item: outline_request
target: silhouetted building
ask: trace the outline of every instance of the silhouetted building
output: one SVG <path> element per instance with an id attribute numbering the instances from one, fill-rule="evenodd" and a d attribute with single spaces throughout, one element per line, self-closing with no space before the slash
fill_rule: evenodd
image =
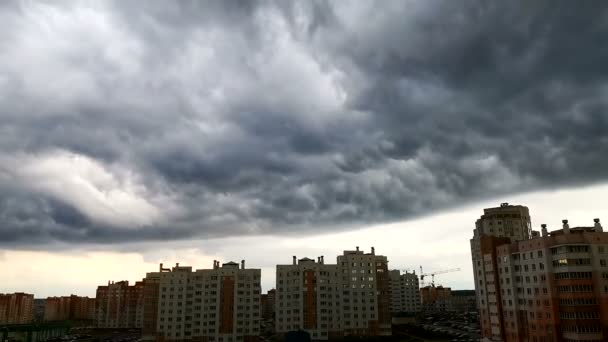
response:
<path id="1" fill-rule="evenodd" d="M 477 311 L 476 302 L 475 290 L 452 290 L 450 296 L 448 300 L 447 311 L 464 313 L 473 312 Z"/>
<path id="2" fill-rule="evenodd" d="M 274 289 L 270 289 L 267 294 L 263 294 L 261 297 L 262 319 L 266 320 L 273 320 L 275 317 L 275 310 L 276 290 Z"/>
<path id="3" fill-rule="evenodd" d="M 156 340 L 157 336 L 158 315 L 159 311 L 158 311 L 160 295 L 160 280 L 161 276 L 160 273 L 164 271 L 171 271 L 163 268 L 161 263 L 159 272 L 151 272 L 146 274 L 146 277 L 143 281 L 144 284 L 143 289 L 143 311 L 142 334 L 142 338 L 145 340 Z"/>

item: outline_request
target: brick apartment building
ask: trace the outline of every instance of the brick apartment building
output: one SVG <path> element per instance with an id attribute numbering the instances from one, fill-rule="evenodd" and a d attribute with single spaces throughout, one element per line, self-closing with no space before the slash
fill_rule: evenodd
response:
<path id="1" fill-rule="evenodd" d="M 482 337 L 490 341 L 605 341 L 608 337 L 608 233 L 604 233 L 598 218 L 593 226 L 571 228 L 567 220 L 563 221 L 562 228 L 549 232 L 546 225 L 542 225 L 541 232 L 531 231 L 520 240 L 504 233 L 504 217 L 495 216 L 494 235 L 482 233 L 483 225 L 478 224 L 472 240 L 473 263 Z M 500 211 L 493 210 L 493 214 L 498 216 Z M 502 225 L 502 233 L 497 229 Z M 519 218 L 508 216 L 511 220 Z"/>
<path id="2" fill-rule="evenodd" d="M 20 293 L 6 294 L 0 294 L 0 324 L 25 324 L 33 322 L 33 316 L 34 298 L 33 294 Z"/>
<path id="3" fill-rule="evenodd" d="M 451 288 L 447 287 L 430 285 L 420 289 L 421 305 L 423 311 L 430 312 L 444 312 L 449 311 L 450 306 L 451 294 Z"/>
<path id="4" fill-rule="evenodd" d="M 109 281 L 107 286 L 98 286 L 96 294 L 96 314 L 97 326 L 101 328 L 142 328 L 143 324 L 144 282 L 137 282 L 133 285 L 129 285 L 128 281 L 113 282 Z"/>
<path id="5" fill-rule="evenodd" d="M 57 297 L 49 297 L 45 300 L 44 317 L 44 321 L 82 320 L 87 320 L 96 321 L 96 313 L 95 308 L 96 302 L 96 298 L 81 297 L 74 295 L 69 296 Z"/>
<path id="6" fill-rule="evenodd" d="M 276 289 L 270 289 L 267 293 L 262 295 L 261 300 L 262 314 L 262 318 L 266 320 L 273 320 L 275 317 L 276 294 Z"/>
<path id="7" fill-rule="evenodd" d="M 276 282 L 276 330 L 280 335 L 291 331 L 302 329 L 310 333 L 313 340 L 325 340 L 350 336 L 370 336 L 391 335 L 390 292 L 390 280 L 388 270 L 388 259 L 384 256 L 376 255 L 373 247 L 370 253 L 365 253 L 357 248 L 353 251 L 344 251 L 343 255 L 337 256 L 337 264 L 325 264 L 324 257 L 318 257 L 317 261 L 307 258 L 298 259 L 294 255 L 292 264 L 284 265 L 277 265 Z"/>

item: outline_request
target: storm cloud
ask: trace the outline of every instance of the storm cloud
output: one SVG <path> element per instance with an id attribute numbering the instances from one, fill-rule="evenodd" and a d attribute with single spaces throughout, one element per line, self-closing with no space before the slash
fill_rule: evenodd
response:
<path id="1" fill-rule="evenodd" d="M 44 246 L 52 242 L 109 243 L 267 234 L 292 234 L 337 229 L 407 219 L 483 199 L 535 190 L 577 186 L 608 181 L 608 6 L 602 1 L 575 2 L 569 1 L 421 1 L 206 1 L 4 2 L 0 7 L 0 159 L 0 246 Z"/>

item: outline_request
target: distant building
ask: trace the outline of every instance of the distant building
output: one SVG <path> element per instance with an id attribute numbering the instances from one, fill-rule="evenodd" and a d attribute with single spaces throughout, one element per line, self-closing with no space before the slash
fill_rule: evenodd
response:
<path id="1" fill-rule="evenodd" d="M 520 240 L 507 235 L 497 236 L 479 232 L 477 226 L 474 236 L 480 250 L 473 250 L 473 256 L 482 338 L 495 341 L 608 341 L 608 233 L 604 233 L 599 219 L 595 219 L 595 226 L 570 228 L 567 220 L 563 220 L 563 228 L 549 232 L 544 224 L 540 232 L 534 231 Z"/>
<path id="2" fill-rule="evenodd" d="M 365 253 L 357 248 L 353 251 L 344 251 L 343 255 L 337 256 L 337 264 L 325 264 L 324 257 L 318 257 L 317 261 L 307 258 L 298 259 L 294 255 L 292 264 L 277 265 L 276 284 L 276 332 L 283 335 L 291 331 L 303 330 L 311 334 L 313 340 L 327 340 L 351 335 L 356 336 L 368 336 L 391 335 L 390 298 L 390 284 L 387 257 L 375 254 L 373 247 L 371 253 Z"/>
<path id="3" fill-rule="evenodd" d="M 261 299 L 262 317 L 265 320 L 274 320 L 275 316 L 275 309 L 276 293 L 276 289 L 270 289 L 267 293 L 262 295 Z"/>
<path id="4" fill-rule="evenodd" d="M 156 340 L 157 337 L 158 325 L 159 301 L 160 297 L 160 286 L 161 272 L 166 271 L 170 271 L 170 269 L 163 269 L 163 266 L 161 262 L 159 272 L 153 272 L 147 273 L 145 278 L 143 281 L 144 284 L 143 289 L 143 309 L 142 332 L 142 338 L 145 340 Z"/>
<path id="5" fill-rule="evenodd" d="M 83 320 L 89 320 L 96 321 L 96 313 L 95 308 L 96 300 L 95 298 L 81 297 L 74 295 L 69 296 L 57 297 L 49 297 L 45 300 L 44 313 L 44 321 Z"/>
<path id="6" fill-rule="evenodd" d="M 451 288 L 447 287 L 439 286 L 427 286 L 420 289 L 420 293 L 421 299 L 422 310 L 428 312 L 444 312 L 448 311 L 451 297 Z"/>
<path id="7" fill-rule="evenodd" d="M 0 294 L 0 324 L 22 324 L 31 323 L 33 320 L 34 296 L 31 294 L 22 293 L 4 294 Z"/>
<path id="8" fill-rule="evenodd" d="M 107 286 L 98 286 L 96 296 L 96 310 L 97 326 L 101 328 L 142 328 L 143 324 L 143 282 L 136 282 L 134 285 L 130 286 L 128 281 L 113 282 L 109 281 Z"/>
<path id="9" fill-rule="evenodd" d="M 158 308 L 155 332 L 149 330 L 144 333 L 144 339 L 162 341 L 182 341 L 186 340 L 220 342 L 246 342 L 258 340 L 260 332 L 260 283 L 261 273 L 260 269 L 246 269 L 244 260 L 241 264 L 230 262 L 220 265 L 219 261 L 214 261 L 213 268 L 193 271 L 191 266 L 175 266 L 170 269 L 161 267 L 158 273 L 148 274 L 146 281 L 153 278 L 153 284 L 158 284 Z M 154 286 L 149 286 L 146 295 L 155 296 Z M 150 317 L 144 309 L 146 327 Z"/>
<path id="10" fill-rule="evenodd" d="M 475 312 L 477 310 L 476 301 L 475 290 L 452 290 L 449 298 L 447 307 L 447 311 L 463 313 Z"/>
<path id="11" fill-rule="evenodd" d="M 391 270 L 390 273 L 391 301 L 390 303 L 391 313 L 395 314 L 404 313 L 412 313 L 419 312 L 420 310 L 421 301 L 419 287 L 419 279 L 415 272 L 410 273 L 408 272 L 401 274 L 399 270 Z"/>
<path id="12" fill-rule="evenodd" d="M 33 319 L 34 321 L 39 323 L 44 321 L 45 306 L 46 300 L 47 299 L 37 298 L 39 299 L 34 299 Z"/>

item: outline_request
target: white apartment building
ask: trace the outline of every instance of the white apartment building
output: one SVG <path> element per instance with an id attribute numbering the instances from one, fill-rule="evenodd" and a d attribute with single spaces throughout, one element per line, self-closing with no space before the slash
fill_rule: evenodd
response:
<path id="1" fill-rule="evenodd" d="M 399 270 L 392 270 L 390 273 L 391 297 L 390 308 L 393 314 L 409 312 L 419 312 L 421 308 L 421 302 L 418 277 L 415 272 L 411 273 L 407 272 L 402 275 Z"/>
<path id="2" fill-rule="evenodd" d="M 191 267 L 177 265 L 171 269 L 161 269 L 159 287 L 159 301 L 156 333 L 159 339 L 174 341 L 205 341 L 222 342 L 253 341 L 257 340 L 260 330 L 260 269 L 245 269 L 245 262 L 241 261 L 241 268 L 238 263 L 230 262 L 220 265 L 219 261 L 214 261 L 213 269 L 201 269 L 193 271 Z"/>
<path id="3" fill-rule="evenodd" d="M 277 265 L 276 286 L 277 290 L 276 307 L 276 332 L 281 333 L 302 329 L 308 331 L 313 339 L 326 340 L 351 335 L 365 336 L 370 335 L 391 335 L 390 300 L 390 287 L 386 256 L 375 255 L 374 249 L 369 253 L 365 253 L 358 248 L 354 251 L 344 251 L 343 255 L 337 257 L 337 264 L 325 264 L 324 257 L 319 257 L 317 261 L 307 258 L 297 260 L 294 255 L 292 265 Z"/>
<path id="4" fill-rule="evenodd" d="M 331 336 L 339 336 L 342 330 L 341 321 L 341 314 L 342 304 L 340 296 L 343 291 L 339 273 L 335 264 L 328 265 L 324 264 L 323 256 L 316 260 L 305 258 L 298 260 L 294 256 L 292 265 L 277 265 L 276 282 L 277 289 L 275 309 L 276 315 L 276 332 L 284 332 L 302 329 L 308 331 L 313 339 L 327 339 Z"/>

